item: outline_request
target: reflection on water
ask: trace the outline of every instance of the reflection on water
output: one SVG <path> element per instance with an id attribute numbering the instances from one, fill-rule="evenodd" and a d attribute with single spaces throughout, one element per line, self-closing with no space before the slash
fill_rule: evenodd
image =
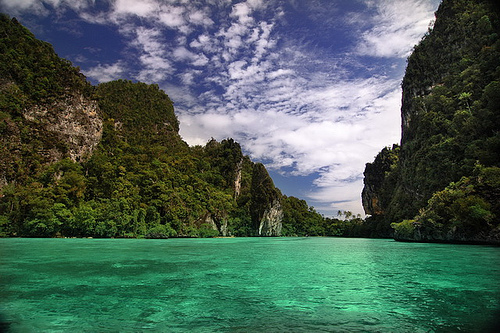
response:
<path id="1" fill-rule="evenodd" d="M 313 331 L 342 332 L 364 331 L 375 332 L 484 331 L 497 317 L 495 311 L 500 309 L 500 291 L 499 276 L 500 248 L 483 246 L 399 243 L 388 240 L 327 238 L 236 238 L 228 239 L 110 240 L 88 239 L 0 239 L 1 311 L 12 332 L 65 331 L 142 331 L 146 330 L 176 332 L 198 331 L 237 332 L 309 332 Z"/>

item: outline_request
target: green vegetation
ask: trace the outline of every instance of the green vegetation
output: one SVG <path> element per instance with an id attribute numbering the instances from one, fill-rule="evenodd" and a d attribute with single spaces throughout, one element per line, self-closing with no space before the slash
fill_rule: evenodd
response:
<path id="1" fill-rule="evenodd" d="M 405 220 L 394 225 L 397 237 L 416 238 L 422 240 L 448 240 L 483 239 L 489 243 L 498 231 L 500 211 L 495 203 L 499 201 L 498 188 L 484 186 L 480 179 L 487 177 L 481 172 L 491 172 L 500 166 L 500 78 L 500 19 L 498 9 L 493 1 L 444 0 L 437 12 L 435 25 L 416 47 L 409 59 L 403 83 L 403 133 L 401 145 L 390 167 L 378 163 L 388 152 L 383 150 L 372 164 L 367 165 L 365 173 L 365 191 L 369 193 L 368 199 L 379 202 L 378 212 L 365 203 L 365 210 L 387 225 Z"/>
<path id="2" fill-rule="evenodd" d="M 242 154 L 240 145 L 230 138 L 219 142 L 212 139 L 204 146 L 189 147 L 179 136 L 179 123 L 175 115 L 172 101 L 158 86 L 119 80 L 92 87 L 80 73 L 67 61 L 59 58 L 48 43 L 39 41 L 15 20 L 2 15 L 0 19 L 1 44 L 0 69 L 2 79 L 0 83 L 0 129 L 1 133 L 0 166 L 0 236 L 57 237 L 135 237 L 158 238 L 180 237 L 257 236 L 262 217 L 271 209 L 282 209 L 286 225 L 284 235 L 327 235 L 329 231 L 322 216 L 303 201 L 283 196 L 275 187 L 264 166 L 254 162 Z M 78 159 L 71 156 L 66 141 L 76 138 L 61 136 L 64 126 L 47 126 L 47 122 L 61 122 L 61 115 L 69 105 L 60 103 L 73 98 L 81 98 L 98 101 L 97 115 L 102 123 L 102 133 L 84 132 L 77 135 L 86 136 L 99 135 L 97 146 L 91 149 L 91 154 Z M 37 113 L 37 119 L 30 118 L 29 112 L 34 109 L 43 111 Z"/>
<path id="3" fill-rule="evenodd" d="M 395 238 L 405 240 L 429 240 L 480 241 L 491 238 L 495 238 L 499 235 L 497 215 L 499 208 L 498 194 L 500 193 L 500 168 L 496 167 L 485 168 L 478 166 L 473 177 L 463 177 L 458 183 L 452 183 L 443 190 L 433 194 L 426 207 L 421 210 L 414 220 L 406 220 L 400 223 L 394 223 Z M 492 236 L 490 230 L 495 230 Z"/>
<path id="4" fill-rule="evenodd" d="M 0 85 L 11 94 L 3 94 L 0 103 L 0 110 L 18 115 L 22 108 L 35 104 L 47 104 L 76 91 L 90 96 L 92 88 L 86 81 L 84 76 L 80 72 L 78 68 L 73 67 L 69 61 L 58 57 L 50 44 L 36 39 L 34 35 L 20 24 L 15 18 L 11 19 L 4 14 L 0 14 Z"/>
<path id="5" fill-rule="evenodd" d="M 88 97 L 92 95 L 92 87 L 78 69 L 73 67 L 69 61 L 60 58 L 55 54 L 51 45 L 38 40 L 15 19 L 11 19 L 7 16 L 0 13 L 0 171 L 0 184 L 16 182 L 25 182 L 31 174 L 41 172 L 41 166 L 55 160 L 54 156 L 61 152 L 68 152 L 67 142 L 55 133 L 45 131 L 44 126 L 41 121 L 35 119 L 27 120 L 23 115 L 26 110 L 36 107 L 48 110 L 47 118 L 60 111 L 57 101 L 64 101 L 78 94 Z"/>
<path id="6" fill-rule="evenodd" d="M 189 147 L 178 134 L 179 126 L 171 100 L 158 86 L 122 80 L 91 86 L 77 68 L 57 56 L 49 44 L 39 41 L 15 20 L 4 15 L 0 17 L 0 236 L 137 237 L 159 238 L 180 237 L 255 236 L 266 234 L 293 236 L 345 236 L 386 237 L 394 235 L 397 239 L 424 241 L 500 242 L 499 208 L 500 133 L 500 16 L 493 1 L 444 0 L 436 14 L 436 23 L 410 56 L 403 84 L 403 128 L 401 146 L 385 147 L 365 169 L 365 187 L 362 194 L 365 211 L 372 216 L 364 220 L 347 212 L 335 218 L 324 218 L 303 200 L 285 196 L 275 187 L 264 166 L 244 156 L 238 143 L 229 138 L 220 142 L 212 139 L 204 146 Z M 65 111 L 77 108 L 73 100 L 85 100 L 84 105 L 97 105 L 92 115 L 81 113 L 71 119 L 83 132 L 72 137 L 64 127 Z M 88 146 L 84 153 L 75 154 L 69 141 Z"/>
<path id="7" fill-rule="evenodd" d="M 104 115 L 106 124 L 114 126 L 116 134 L 127 144 L 137 146 L 147 146 L 153 144 L 160 144 L 163 146 L 169 146 L 182 144 L 177 134 L 179 130 L 179 123 L 174 113 L 173 103 L 167 95 L 159 89 L 158 85 L 154 84 L 150 85 L 143 83 L 133 83 L 130 81 L 119 80 L 101 84 L 96 87 L 96 96 L 99 102 L 99 106 Z"/>

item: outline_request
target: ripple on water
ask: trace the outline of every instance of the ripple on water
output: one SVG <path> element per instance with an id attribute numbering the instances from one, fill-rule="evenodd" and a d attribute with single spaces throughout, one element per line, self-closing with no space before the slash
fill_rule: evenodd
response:
<path id="1" fill-rule="evenodd" d="M 136 240 L 98 240 L 0 239 L 0 294 L 0 304 L 4 319 L 16 332 L 51 331 L 141 331 L 146 330 L 176 332 L 196 331 L 239 332 L 348 332 L 359 331 L 380 332 L 479 331 L 494 320 L 500 305 L 500 287 L 498 283 L 500 249 L 495 247 L 431 244 L 407 244 L 385 240 L 322 238 L 258 238 L 197 240 L 175 239 L 160 241 Z"/>

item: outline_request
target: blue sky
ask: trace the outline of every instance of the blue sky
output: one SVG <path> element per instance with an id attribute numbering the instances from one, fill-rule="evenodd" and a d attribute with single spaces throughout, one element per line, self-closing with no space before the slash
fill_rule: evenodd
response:
<path id="1" fill-rule="evenodd" d="M 0 10 L 17 18 L 40 39 L 50 42 L 60 56 L 73 61 L 93 84 L 120 78 L 158 84 L 172 98 L 181 126 L 180 135 L 191 145 L 203 145 L 212 137 L 220 140 L 231 137 L 240 143 L 245 153 L 266 165 L 278 187 L 286 194 L 304 199 L 326 216 L 336 215 L 338 209 L 363 214 L 361 199 L 364 166 L 384 147 L 400 141 L 400 117 L 401 83 L 408 55 L 429 28 L 439 4 L 438 0 L 206 0 L 0 0 Z"/>

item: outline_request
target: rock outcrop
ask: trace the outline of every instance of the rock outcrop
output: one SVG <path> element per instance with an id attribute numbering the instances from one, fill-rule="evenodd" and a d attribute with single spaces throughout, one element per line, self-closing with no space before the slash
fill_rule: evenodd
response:
<path id="1" fill-rule="evenodd" d="M 500 163 L 499 155 L 500 99 L 500 13 L 495 0 L 443 0 L 436 14 L 436 22 L 410 55 L 402 85 L 402 135 L 400 148 L 394 164 L 382 163 L 387 152 L 382 151 L 373 163 L 368 163 L 365 172 L 365 188 L 362 195 L 365 211 L 394 227 L 397 239 L 422 241 L 465 242 L 493 242 L 496 237 L 500 212 L 498 205 L 500 183 L 496 180 Z M 489 174 L 487 187 L 479 176 L 484 172 Z"/>
<path id="2" fill-rule="evenodd" d="M 204 225 L 202 224 L 208 225 L 213 229 L 211 230 L 217 231 L 219 235 L 220 236 L 224 237 L 231 236 L 228 231 L 228 225 L 227 218 L 221 218 L 213 215 L 209 213 L 207 213 L 199 219 L 196 224 L 199 226 Z"/>
<path id="3" fill-rule="evenodd" d="M 242 180 L 242 172 L 244 159 L 242 158 L 241 158 L 236 167 L 234 185 L 234 194 L 235 198 L 238 198 L 241 192 Z"/>
<path id="4" fill-rule="evenodd" d="M 251 202 L 251 210 L 252 222 L 257 236 L 281 236 L 283 213 L 281 205 L 281 193 L 275 186 L 265 167 L 260 163 L 256 163 L 253 168 L 251 195 L 252 193 Z"/>
<path id="5" fill-rule="evenodd" d="M 265 209 L 263 214 L 258 223 L 258 236 L 281 236 L 282 227 L 283 211 L 280 200 L 277 197 L 274 201 L 270 202 L 269 206 Z"/>
<path id="6" fill-rule="evenodd" d="M 369 215 L 383 215 L 389 204 L 392 183 L 389 179 L 392 171 L 397 167 L 399 147 L 395 145 L 391 148 L 385 147 L 376 157 L 373 163 L 367 163 L 364 172 L 364 187 L 362 193 L 362 203 L 365 213 Z"/>
<path id="7" fill-rule="evenodd" d="M 409 227 L 407 232 L 402 231 L 401 228 L 396 228 L 394 235 L 394 239 L 398 241 L 409 242 L 427 242 L 469 244 L 489 244 L 500 245 L 500 228 L 497 228 L 491 231 L 482 231 L 477 233 L 461 232 L 455 227 L 445 231 L 432 228 L 427 228 L 420 223 L 416 222 L 409 222 L 412 224 L 410 229 Z"/>
<path id="8" fill-rule="evenodd" d="M 57 158 L 53 162 L 62 158 L 67 157 L 76 162 L 85 160 L 85 158 L 90 156 L 101 139 L 102 135 L 103 123 L 99 113 L 99 108 L 96 101 L 86 98 L 81 95 L 71 96 L 55 102 L 50 105 L 35 105 L 24 111 L 23 115 L 26 120 L 37 125 L 57 137 L 59 142 L 64 142 L 65 146 L 61 148 L 65 151 L 57 151 L 56 147 L 52 148 L 52 156 Z"/>

